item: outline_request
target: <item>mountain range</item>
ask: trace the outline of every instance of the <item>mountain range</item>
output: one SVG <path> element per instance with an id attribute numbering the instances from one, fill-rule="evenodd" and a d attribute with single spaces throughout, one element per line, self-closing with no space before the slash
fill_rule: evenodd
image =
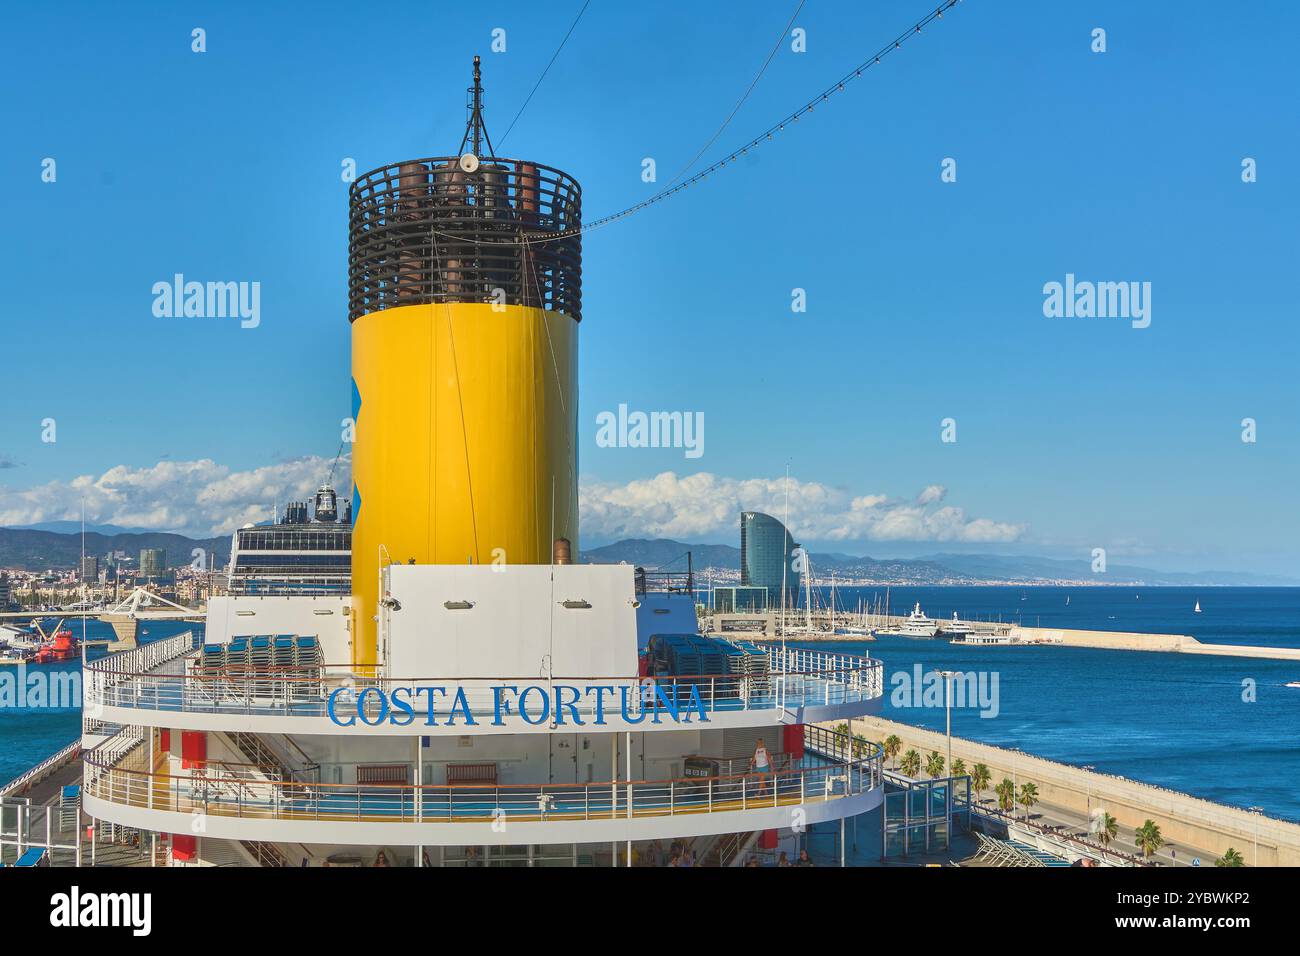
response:
<path id="1" fill-rule="evenodd" d="M 912 558 L 876 558 L 831 552 L 812 552 L 809 559 L 819 580 L 834 572 L 841 579 L 886 584 L 948 584 L 1085 582 L 1099 584 L 1139 584 L 1151 586 L 1298 586 L 1300 581 L 1282 576 L 1227 571 L 1167 572 L 1136 566 L 1110 564 L 1105 575 L 1094 574 L 1088 561 L 1012 555 L 939 553 Z M 711 569 L 723 575 L 739 573 L 740 551 L 735 546 L 716 544 L 689 544 L 673 540 L 633 538 L 582 551 L 583 563 L 623 563 L 650 568 L 685 570 L 688 551 L 696 571 Z M 33 571 L 76 568 L 81 554 L 80 524 L 75 522 L 50 522 L 45 528 L 0 528 L 0 567 Z M 218 567 L 229 560 L 230 536 L 201 539 L 171 533 L 120 529 L 111 526 L 86 526 L 85 554 L 101 557 L 112 551 L 125 551 L 134 562 L 143 548 L 164 548 L 169 568 L 189 565 L 196 547 L 215 557 Z"/>
<path id="2" fill-rule="evenodd" d="M 1228 571 L 1168 572 L 1136 566 L 1111 564 L 1104 575 L 1093 572 L 1089 561 L 1024 556 L 942 553 L 902 559 L 810 552 L 812 567 L 819 580 L 834 571 L 838 577 L 884 584 L 971 584 L 1003 582 L 1022 584 L 1047 583 L 1062 581 L 1107 584 L 1138 584 L 1152 586 L 1298 586 L 1300 581 L 1282 576 Z M 652 568 L 686 570 L 686 553 L 691 552 L 693 567 L 698 571 L 710 568 L 724 572 L 739 572 L 740 549 L 727 545 L 694 545 L 666 539 L 629 539 L 583 551 L 582 560 L 588 563 L 625 563 Z"/>
<path id="3" fill-rule="evenodd" d="M 184 567 L 192 562 L 194 549 L 201 548 L 207 554 L 215 556 L 218 567 L 228 561 L 231 542 L 230 536 L 200 539 L 164 532 L 127 532 L 107 533 L 89 530 L 89 525 L 85 537 L 85 554 L 102 558 L 110 552 L 124 551 L 133 563 L 138 561 L 141 549 L 162 548 L 166 553 L 166 564 L 168 568 Z M 0 528 L 0 568 L 40 571 L 77 568 L 81 554 L 82 538 L 78 522 L 75 534 L 26 528 Z"/>

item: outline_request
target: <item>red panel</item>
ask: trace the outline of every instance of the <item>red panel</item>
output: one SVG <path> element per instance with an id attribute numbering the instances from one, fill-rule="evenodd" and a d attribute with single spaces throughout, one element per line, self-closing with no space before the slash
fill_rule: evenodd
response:
<path id="1" fill-rule="evenodd" d="M 202 767 L 206 761 L 206 733 L 195 731 L 182 731 L 182 768 Z"/>
<path id="2" fill-rule="evenodd" d="M 777 845 L 777 829 L 764 830 L 760 835 L 758 843 L 759 848 L 765 850 L 775 849 Z"/>
<path id="3" fill-rule="evenodd" d="M 159 748 L 162 753 L 169 753 L 171 749 L 170 742 L 170 729 L 160 729 L 159 734 Z"/>
<path id="4" fill-rule="evenodd" d="M 805 730 L 804 725 L 799 724 L 795 725 L 788 725 L 783 728 L 783 741 L 784 749 L 792 760 L 802 759 L 805 751 Z"/>
<path id="5" fill-rule="evenodd" d="M 176 860 L 186 861 L 193 860 L 196 856 L 196 837 L 192 835 L 178 835 L 172 835 L 172 857 Z"/>

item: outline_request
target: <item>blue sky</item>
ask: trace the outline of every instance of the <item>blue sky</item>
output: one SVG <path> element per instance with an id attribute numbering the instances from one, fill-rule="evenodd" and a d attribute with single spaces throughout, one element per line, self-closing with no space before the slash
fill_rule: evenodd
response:
<path id="1" fill-rule="evenodd" d="M 1085 556 L 1096 546 L 1131 564 L 1300 572 L 1300 524 L 1292 497 L 1300 450 L 1295 378 L 1296 73 L 1294 4 L 967 1 L 799 125 L 703 185 L 585 238 L 580 468 L 589 500 L 622 506 L 621 518 L 583 530 L 589 543 L 630 531 L 735 543 L 738 507 L 770 507 L 788 460 L 796 485 L 791 521 L 809 542 L 876 556 L 961 549 Z M 385 4 L 383 17 L 351 4 L 62 4 L 10 10 L 0 52 L 9 113 L 0 164 L 6 183 L 0 517 L 6 524 L 62 517 L 86 493 L 100 521 L 202 530 L 244 517 L 322 476 L 349 408 L 344 158 L 363 170 L 400 159 L 453 153 L 460 141 L 470 57 L 482 53 L 490 132 L 501 137 L 581 3 Z M 501 152 L 557 165 L 581 180 L 588 220 L 650 196 L 711 137 L 766 57 L 795 2 L 625 4 L 594 0 Z M 783 47 L 706 162 L 790 112 L 928 11 L 926 4 L 808 2 L 795 20 L 807 32 L 807 53 Z M 196 279 L 261 282 L 261 325 L 153 316 L 151 286 L 179 272 Z M 595 415 L 619 407 L 703 412 L 706 453 L 597 447 Z M 1152 283 L 1152 323 L 1044 317 L 1042 286 L 1065 278 Z M 642 158 L 656 158 L 661 183 L 641 182 Z M 1242 418 L 1258 420 L 1258 442 L 1241 442 Z M 791 313 L 791 289 L 807 290 L 807 313 Z M 192 28 L 207 30 L 207 53 L 191 53 Z M 1258 161 L 1258 182 L 1241 182 L 1242 158 Z M 955 418 L 958 441 L 940 442 L 940 421 Z M 940 182 L 940 162 L 957 159 L 957 182 Z M 1093 28 L 1106 29 L 1107 52 L 1090 52 Z M 44 418 L 57 420 L 57 443 L 40 441 Z M 41 182 L 43 158 L 57 160 L 57 182 Z M 489 51 L 496 27 L 506 29 L 506 53 Z M 853 499 L 882 520 L 856 522 Z"/>

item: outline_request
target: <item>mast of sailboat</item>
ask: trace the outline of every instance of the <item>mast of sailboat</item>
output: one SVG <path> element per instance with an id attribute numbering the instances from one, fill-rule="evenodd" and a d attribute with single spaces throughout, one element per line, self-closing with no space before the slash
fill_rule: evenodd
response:
<path id="1" fill-rule="evenodd" d="M 781 600 L 781 616 L 782 660 L 785 660 L 786 648 L 785 644 L 786 628 L 787 578 L 790 560 L 789 545 L 791 538 L 788 526 L 788 499 L 789 461 L 787 461 L 784 486 L 783 535 L 782 550 L 783 556 Z"/>
<path id="2" fill-rule="evenodd" d="M 806 549 L 804 549 L 803 560 L 804 569 L 805 599 L 805 628 L 807 632 L 811 633 L 812 629 L 811 608 L 812 599 L 811 592 L 811 587 L 812 567 L 810 557 Z"/>
<path id="3" fill-rule="evenodd" d="M 829 609 L 830 621 L 830 629 L 833 634 L 835 628 L 835 614 L 836 588 L 835 573 L 832 569 L 831 578 L 830 603 Z"/>

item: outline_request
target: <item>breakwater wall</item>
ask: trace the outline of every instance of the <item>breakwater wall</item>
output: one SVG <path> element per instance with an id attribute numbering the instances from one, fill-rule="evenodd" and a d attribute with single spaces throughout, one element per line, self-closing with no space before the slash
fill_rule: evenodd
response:
<path id="1" fill-rule="evenodd" d="M 1056 645 L 1118 650 L 1188 653 L 1192 654 L 1300 661 L 1300 648 L 1215 644 L 1204 643 L 1191 636 L 1166 634 L 1011 626 L 1007 631 L 1013 643 L 1052 644 Z"/>
<path id="2" fill-rule="evenodd" d="M 952 754 L 965 760 L 967 767 L 983 762 L 993 774 L 993 786 L 1004 776 L 1035 783 L 1042 803 L 1067 810 L 1086 820 L 1089 807 L 1103 807 L 1125 828 L 1136 828 L 1149 818 L 1160 826 L 1164 838 L 1178 848 L 1181 863 L 1188 847 L 1204 852 L 1201 865 L 1211 865 L 1229 846 L 1238 850 L 1250 865 L 1254 859 L 1257 832 L 1259 866 L 1300 866 L 1300 824 L 1271 818 L 1141 782 L 1085 770 L 1041 758 L 954 736 L 952 740 Z M 894 733 L 903 741 L 903 748 L 946 753 L 946 735 L 881 718 L 869 717 L 853 720 L 853 731 L 877 742 Z M 1129 852 L 1132 846 L 1120 846 Z"/>

